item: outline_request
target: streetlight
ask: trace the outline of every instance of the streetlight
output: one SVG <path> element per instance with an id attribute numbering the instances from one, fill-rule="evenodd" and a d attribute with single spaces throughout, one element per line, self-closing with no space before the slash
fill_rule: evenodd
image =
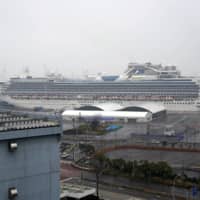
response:
<path id="1" fill-rule="evenodd" d="M 105 160 L 105 158 L 104 154 L 100 153 L 99 154 L 95 154 L 94 160 L 93 161 L 93 165 L 96 178 L 96 193 L 97 199 L 101 199 L 99 197 L 99 187 L 100 177 L 106 169 L 107 167 Z"/>
<path id="2" fill-rule="evenodd" d="M 175 200 L 175 187 L 176 179 L 181 176 L 178 175 L 177 174 L 173 180 L 172 187 L 172 200 Z"/>
<path id="3" fill-rule="evenodd" d="M 73 151 L 73 159 L 75 162 L 75 150 L 76 144 L 77 130 L 76 119 L 74 118 L 72 118 L 73 131 L 74 137 Z M 74 132 L 75 130 L 75 134 Z"/>

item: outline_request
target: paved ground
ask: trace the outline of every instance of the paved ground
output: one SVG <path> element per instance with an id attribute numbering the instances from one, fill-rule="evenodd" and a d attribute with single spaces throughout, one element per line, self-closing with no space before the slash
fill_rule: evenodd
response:
<path id="1" fill-rule="evenodd" d="M 142 123 L 136 123 L 129 121 L 131 122 L 125 123 L 121 123 L 123 127 L 117 131 L 113 132 L 110 132 L 105 135 L 104 135 L 100 138 L 107 139 L 123 139 L 127 138 L 134 137 L 134 135 L 143 135 L 147 134 L 147 132 L 151 135 L 156 135 L 162 139 L 164 132 L 165 126 L 168 125 L 172 126 L 175 131 L 177 136 L 183 140 L 181 141 L 190 142 L 199 142 L 200 144 L 200 113 L 198 112 L 194 112 L 192 113 L 169 113 L 165 119 L 158 119 L 153 121 L 148 124 Z M 72 127 L 72 122 L 70 121 L 64 121 L 64 130 L 71 129 Z M 75 125 L 78 126 L 78 124 Z"/>
<path id="2" fill-rule="evenodd" d="M 134 196 L 124 194 L 117 192 L 108 191 L 100 189 L 100 198 L 104 199 L 105 200 L 145 200 L 144 198 L 132 197 Z"/>
<path id="3" fill-rule="evenodd" d="M 63 163 L 61 161 L 60 167 L 61 165 L 60 172 L 60 179 L 62 180 L 73 177 L 80 177 L 81 175 L 81 174 L 80 170 L 77 169 L 71 166 L 71 164 Z"/>

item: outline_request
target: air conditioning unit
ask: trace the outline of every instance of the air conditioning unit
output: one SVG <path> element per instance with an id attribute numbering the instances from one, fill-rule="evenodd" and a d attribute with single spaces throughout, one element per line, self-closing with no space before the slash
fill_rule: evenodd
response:
<path id="1" fill-rule="evenodd" d="M 16 151 L 18 147 L 18 143 L 13 141 L 10 141 L 8 144 L 9 151 L 14 152 L 12 151 Z"/>
<path id="2" fill-rule="evenodd" d="M 18 190 L 14 187 L 10 188 L 8 190 L 8 198 L 12 200 L 16 198 L 18 195 Z"/>

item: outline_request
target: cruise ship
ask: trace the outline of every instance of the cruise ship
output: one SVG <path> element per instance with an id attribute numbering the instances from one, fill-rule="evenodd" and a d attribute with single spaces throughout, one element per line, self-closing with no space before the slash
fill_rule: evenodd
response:
<path id="1" fill-rule="evenodd" d="M 51 76 L 40 78 L 34 78 L 30 76 L 23 78 L 19 77 L 11 78 L 9 82 L 4 85 L 2 93 L 3 94 L 3 98 L 20 106 L 31 107 L 41 107 L 57 109 L 62 109 L 68 107 L 72 108 L 81 105 L 86 105 L 107 102 L 116 102 L 122 104 L 133 104 L 146 101 L 150 102 L 154 101 L 165 105 L 168 110 L 175 111 L 191 111 L 196 110 L 199 108 L 196 103 L 199 97 L 199 84 L 191 78 L 181 76 L 181 72 L 177 70 L 176 66 L 168 66 L 156 65 L 149 63 L 129 63 L 127 68 L 122 75 L 111 75 L 99 74 L 96 76 L 87 75 L 84 79 L 76 80 L 72 80 L 61 77 L 51 75 Z"/>

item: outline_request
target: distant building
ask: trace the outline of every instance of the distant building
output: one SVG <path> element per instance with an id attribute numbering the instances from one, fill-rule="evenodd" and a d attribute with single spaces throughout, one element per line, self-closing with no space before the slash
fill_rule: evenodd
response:
<path id="1" fill-rule="evenodd" d="M 59 178 L 59 141 L 61 134 L 61 126 L 56 122 L 37 119 L 32 119 L 28 117 L 15 115 L 8 113 L 0 113 L 0 199 L 4 200 L 8 199 L 15 200 L 59 200 L 60 191 Z"/>
<path id="2" fill-rule="evenodd" d="M 108 119 L 116 119 L 128 121 L 129 120 L 134 120 L 137 122 L 147 122 L 152 120 L 152 118 L 158 118 L 162 117 L 166 115 L 166 109 L 162 105 L 154 103 L 143 103 L 141 104 L 132 104 L 129 106 L 121 106 L 118 104 L 104 104 L 83 106 L 77 109 L 73 110 L 65 110 L 62 114 L 64 118 L 68 119 L 73 118 L 97 118 L 101 120 Z"/>

